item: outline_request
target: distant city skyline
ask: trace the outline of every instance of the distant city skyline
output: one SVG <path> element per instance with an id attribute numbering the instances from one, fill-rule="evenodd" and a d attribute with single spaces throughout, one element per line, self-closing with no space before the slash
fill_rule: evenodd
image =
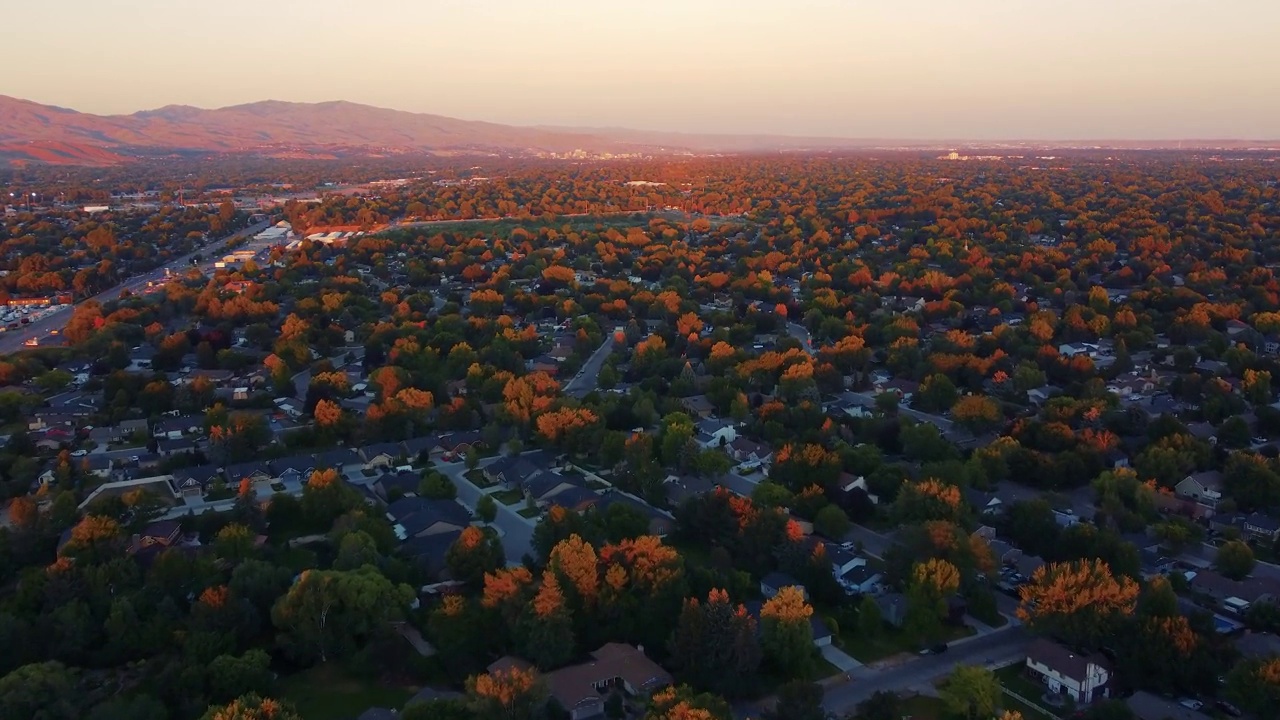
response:
<path id="1" fill-rule="evenodd" d="M 66 0 L 60 3 L 25 3 L 0 10 L 0 20 L 10 31 L 0 49 L 0 93 L 97 114 L 124 114 L 176 103 L 211 108 L 269 99 L 304 102 L 344 100 L 383 107 L 515 125 L 618 127 L 665 131 L 907 139 L 1072 140 L 1280 139 L 1280 77 L 1272 48 L 1280 21 L 1280 3 L 1273 0 L 894 0 L 655 0 L 629 4 L 576 0 L 541 3 L 513 0 L 371 0 L 360 4 L 331 0 L 225 0 L 215 3 L 175 3 L 158 0 Z"/>

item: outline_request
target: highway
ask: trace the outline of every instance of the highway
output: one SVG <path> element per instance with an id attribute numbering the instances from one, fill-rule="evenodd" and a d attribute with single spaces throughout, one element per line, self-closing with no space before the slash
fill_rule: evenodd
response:
<path id="1" fill-rule="evenodd" d="M 126 291 L 136 293 L 146 288 L 147 282 L 162 280 L 166 269 L 175 272 L 180 272 L 191 266 L 192 259 L 198 254 L 211 259 L 233 240 L 259 233 L 271 224 L 265 221 L 246 228 L 222 239 L 216 240 L 193 252 L 170 261 L 165 265 L 143 274 L 135 276 L 89 299 L 102 303 L 118 299 Z M 62 344 L 61 333 L 72 315 L 72 310 L 67 308 L 41 318 L 19 328 L 0 334 L 0 355 L 24 350 L 24 343 L 31 338 L 38 338 L 41 344 Z"/>

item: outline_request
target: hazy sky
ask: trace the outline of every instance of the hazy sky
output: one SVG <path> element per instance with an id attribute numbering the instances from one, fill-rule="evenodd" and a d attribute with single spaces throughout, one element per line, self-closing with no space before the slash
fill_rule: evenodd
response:
<path id="1" fill-rule="evenodd" d="M 601 125 L 706 132 L 751 132 L 897 138 L 1280 138 L 1280 0 L 6 0 L 0 8 L 0 93 L 97 113 L 125 113 L 172 103 L 212 107 L 269 99 L 312 101 L 341 99 L 393 108 L 514 124 Z"/>

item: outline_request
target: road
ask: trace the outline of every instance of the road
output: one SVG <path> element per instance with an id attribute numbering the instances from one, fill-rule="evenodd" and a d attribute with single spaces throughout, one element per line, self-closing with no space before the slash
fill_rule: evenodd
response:
<path id="1" fill-rule="evenodd" d="M 590 357 L 575 376 L 566 384 L 565 389 L 566 394 L 579 398 L 583 397 L 596 389 L 599 375 L 604 364 L 612 351 L 614 344 L 613 335 L 611 332 L 601 345 Z"/>
<path id="2" fill-rule="evenodd" d="M 924 422 L 932 424 L 942 432 L 947 433 L 957 428 L 952 420 L 943 416 L 924 412 L 900 405 L 897 410 L 898 414 L 920 422 Z M 875 407 L 875 393 L 866 392 L 845 391 L 840 398 L 855 401 L 866 407 Z"/>
<path id="3" fill-rule="evenodd" d="M 839 714 L 850 712 L 877 691 L 899 691 L 928 684 L 948 674 L 958 665 L 1001 665 L 1024 658 L 1031 638 L 1022 626 L 1009 626 L 979 638 L 953 643 L 946 653 L 915 658 L 899 666 L 886 668 L 865 667 L 853 670 L 851 680 L 827 688 L 823 704 L 827 711 Z"/>
<path id="4" fill-rule="evenodd" d="M 813 355 L 815 354 L 810 333 L 800 324 L 793 322 L 788 322 L 787 325 L 788 334 L 796 339 L 800 341 L 802 347 L 808 354 Z"/>
<path id="5" fill-rule="evenodd" d="M 209 257 L 219 252 L 231 241 L 255 234 L 269 226 L 269 222 L 265 221 L 246 228 L 222 239 L 214 241 L 196 251 L 172 260 L 165 265 L 143 274 L 135 276 L 89 299 L 102 303 L 118 299 L 125 291 L 137 292 L 145 288 L 147 282 L 163 279 L 165 269 L 177 272 L 184 270 L 191 265 L 191 260 L 197 255 Z M 16 352 L 24 348 L 24 342 L 33 336 L 43 342 L 61 344 L 61 335 L 51 335 L 51 331 L 63 329 L 70 318 L 72 312 L 64 309 L 23 326 L 18 329 L 0 334 L 0 354 Z"/>
<path id="6" fill-rule="evenodd" d="M 500 532 L 506 558 L 509 564 L 521 564 L 525 555 L 533 555 L 532 538 L 535 525 L 534 521 L 520 516 L 517 511 L 524 505 L 508 506 L 495 499 L 498 512 L 493 524 Z M 477 486 L 465 477 L 466 467 L 464 462 L 446 463 L 437 461 L 435 468 L 453 481 L 458 491 L 458 499 L 474 510 L 481 495 L 486 494 L 486 490 Z M 499 458 L 494 457 L 481 460 L 480 468 L 496 462 Z M 488 488 L 491 492 L 499 488 Z"/>

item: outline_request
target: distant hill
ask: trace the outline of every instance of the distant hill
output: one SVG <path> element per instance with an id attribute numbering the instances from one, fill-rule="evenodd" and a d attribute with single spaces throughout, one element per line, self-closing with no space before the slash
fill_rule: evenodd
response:
<path id="1" fill-rule="evenodd" d="M 0 96 L 0 159 L 58 163 L 107 164 L 158 151 L 262 153 L 309 151 L 326 153 L 379 154 L 428 151 L 530 153 L 566 152 L 578 149 L 596 152 L 637 150 L 629 141 L 583 133 L 520 127 L 384 109 L 342 101 L 311 104 L 267 101 L 212 110 L 176 105 L 123 116 L 102 116 Z"/>
<path id="2" fill-rule="evenodd" d="M 546 154 L 582 150 L 590 152 L 697 153 L 820 150 L 909 147 L 913 148 L 984 147 L 1008 150 L 1061 147 L 1174 148 L 1174 142 L 1103 141 L 978 143 L 955 140 L 924 141 L 766 135 L 697 134 L 609 128 L 522 127 L 386 109 L 342 101 L 311 103 L 265 101 L 211 110 L 177 105 L 126 115 L 100 116 L 0 95 L 0 162 L 107 165 L 139 158 L 173 154 L 242 153 L 284 157 L 328 157 L 429 152 L 445 154 Z M 1187 141 L 1175 144 L 1182 147 L 1236 149 L 1276 144 L 1245 141 Z"/>

